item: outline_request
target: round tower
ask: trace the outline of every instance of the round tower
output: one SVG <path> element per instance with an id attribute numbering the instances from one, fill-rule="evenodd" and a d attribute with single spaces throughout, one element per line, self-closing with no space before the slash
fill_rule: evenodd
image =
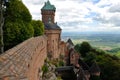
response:
<path id="1" fill-rule="evenodd" d="M 49 0 L 46 2 L 45 3 L 41 10 L 42 18 L 43 23 L 48 23 L 49 21 L 50 18 L 51 20 L 51 22 L 54 23 L 55 19 L 54 20 L 55 14 L 56 9 L 54 5 L 51 5 L 50 1 Z"/>
<path id="2" fill-rule="evenodd" d="M 51 5 L 50 1 L 49 0 L 46 2 L 45 3 L 41 10 L 42 18 L 42 22 L 44 23 L 45 33 L 45 34 L 47 38 L 47 51 L 48 55 L 52 56 L 54 58 L 58 58 L 60 53 L 60 50 L 59 45 L 61 37 L 60 38 L 61 32 L 61 28 L 57 25 L 58 24 L 53 21 L 55 21 L 54 17 L 55 19 L 55 13 L 56 9 L 54 5 Z"/>

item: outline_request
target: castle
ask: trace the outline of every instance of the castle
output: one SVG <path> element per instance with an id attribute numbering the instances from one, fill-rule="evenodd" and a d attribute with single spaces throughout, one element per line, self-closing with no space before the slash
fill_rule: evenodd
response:
<path id="1" fill-rule="evenodd" d="M 61 41 L 61 30 L 62 30 L 55 22 L 55 13 L 56 9 L 54 5 L 50 5 L 52 4 L 48 0 L 44 5 L 41 10 L 42 18 L 42 22 L 44 23 L 45 31 L 44 35 L 36 37 L 33 37 L 27 40 L 11 49 L 7 51 L 1 55 L 0 56 L 0 80 L 40 80 L 40 74 L 39 76 L 42 67 L 44 63 L 44 60 L 48 57 L 46 56 L 50 56 L 53 58 L 58 58 L 60 54 L 65 56 L 66 65 L 71 65 L 77 66 L 79 63 L 80 71 L 81 72 L 79 76 L 81 79 L 78 80 L 89 80 L 90 75 L 95 75 L 99 76 L 100 74 L 99 67 L 95 64 L 89 69 L 83 64 L 82 60 L 79 60 L 80 56 L 74 49 L 74 46 L 71 40 L 69 39 L 67 42 Z M 90 70 L 90 73 L 87 71 Z M 82 78 L 81 76 L 82 73 Z"/>
<path id="2" fill-rule="evenodd" d="M 56 9 L 54 5 L 50 5 L 52 4 L 48 1 L 50 0 L 48 0 L 42 8 L 41 10 L 42 18 L 42 22 L 44 23 L 45 29 L 45 34 L 47 37 L 47 48 L 48 54 L 52 55 L 53 58 L 57 58 L 58 57 L 60 53 L 60 50 L 61 46 L 60 48 L 61 38 L 61 29 L 57 24 L 56 22 L 55 24 L 55 18 L 54 20 L 55 16 L 55 13 Z"/>
<path id="3" fill-rule="evenodd" d="M 93 64 L 90 68 L 84 61 L 83 62 L 80 58 L 79 52 L 78 54 L 74 49 L 74 45 L 71 39 L 70 40 L 69 38 L 67 42 L 61 41 L 61 28 L 57 25 L 58 24 L 54 22 L 55 13 L 56 9 L 54 5 L 50 5 L 52 4 L 48 1 L 50 0 L 48 0 L 42 8 L 41 10 L 42 16 L 42 20 L 44 24 L 45 28 L 45 34 L 47 37 L 47 54 L 52 55 L 53 58 L 58 58 L 60 54 L 64 55 L 65 61 L 66 66 L 68 66 L 72 65 L 79 68 L 78 79 L 81 80 L 89 80 L 90 76 L 92 77 L 93 76 L 100 76 L 100 70 L 99 66 L 95 63 L 93 63 Z"/>
<path id="4" fill-rule="evenodd" d="M 55 21 L 54 16 L 55 18 L 55 13 L 56 9 L 54 5 L 50 5 L 52 4 L 48 1 L 44 5 L 41 10 L 42 18 L 42 22 L 43 22 L 45 27 L 45 31 L 44 35 L 36 37 L 33 37 L 21 43 L 6 51 L 2 54 L 0 56 L 0 80 L 40 80 L 40 72 L 42 68 L 43 64 L 44 66 L 44 60 L 48 57 L 46 56 L 51 56 L 53 58 L 58 58 L 60 54 L 64 54 L 65 50 L 65 44 L 62 40 L 61 42 L 61 28 L 53 21 Z"/>

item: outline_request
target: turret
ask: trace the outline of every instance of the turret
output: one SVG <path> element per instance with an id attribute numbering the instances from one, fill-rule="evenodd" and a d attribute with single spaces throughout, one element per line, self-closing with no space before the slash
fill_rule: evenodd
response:
<path id="1" fill-rule="evenodd" d="M 41 10 L 42 18 L 43 23 L 48 23 L 50 18 L 51 20 L 52 21 L 50 22 L 55 23 L 54 20 L 55 22 L 54 16 L 55 18 L 55 13 L 56 9 L 54 5 L 51 5 L 51 4 L 49 0 L 46 2 L 45 3 Z"/>
<path id="2" fill-rule="evenodd" d="M 46 35 L 48 40 L 47 41 L 47 51 L 48 55 L 52 56 L 54 58 L 58 58 L 60 53 L 59 44 L 61 37 L 60 38 L 61 33 L 61 29 L 55 22 L 55 18 L 54 20 L 55 16 L 55 13 L 56 9 L 54 5 L 51 5 L 50 1 L 49 0 L 46 2 L 45 3 L 41 10 L 42 18 L 42 22 L 44 23 L 45 35 Z"/>

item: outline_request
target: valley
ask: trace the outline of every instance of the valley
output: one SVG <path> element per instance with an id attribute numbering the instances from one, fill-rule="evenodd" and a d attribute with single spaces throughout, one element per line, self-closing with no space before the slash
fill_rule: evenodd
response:
<path id="1" fill-rule="evenodd" d="M 116 55 L 120 56 L 120 34 L 118 33 L 114 34 L 116 33 L 86 33 L 72 32 L 73 33 L 67 32 L 63 32 L 62 35 L 62 39 L 65 41 L 70 38 L 72 39 L 70 40 L 72 40 L 74 44 L 83 43 L 81 42 L 85 41 L 89 42 L 92 46 L 106 51 L 113 54 L 118 54 Z"/>

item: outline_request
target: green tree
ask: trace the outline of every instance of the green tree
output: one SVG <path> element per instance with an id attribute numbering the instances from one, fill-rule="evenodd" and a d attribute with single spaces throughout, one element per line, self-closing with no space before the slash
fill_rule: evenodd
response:
<path id="1" fill-rule="evenodd" d="M 120 60 L 116 60 L 111 57 L 110 55 L 106 54 L 104 55 L 100 55 L 96 57 L 96 61 L 97 61 L 101 69 L 101 79 L 106 80 L 106 79 L 109 80 L 119 80 L 120 78 Z"/>
<path id="2" fill-rule="evenodd" d="M 96 61 L 96 54 L 93 52 L 88 52 L 85 58 L 84 59 L 86 63 L 90 66 L 92 65 L 92 63 Z"/>
<path id="3" fill-rule="evenodd" d="M 5 15 L 5 19 L 4 32 L 4 42 L 5 50 L 6 50 L 12 47 L 25 40 L 33 36 L 34 32 L 34 30 L 31 24 L 32 17 L 31 16 L 31 15 L 26 7 L 22 2 L 23 1 L 17 0 L 9 0 L 9 5 L 6 11 Z"/>
<path id="4" fill-rule="evenodd" d="M 83 42 L 81 43 L 80 52 L 83 57 L 85 57 L 86 56 L 89 51 L 90 51 L 92 47 L 91 46 L 88 42 Z"/>
<path id="5" fill-rule="evenodd" d="M 44 34 L 44 23 L 43 25 L 42 21 L 38 20 L 32 20 L 32 25 L 34 29 L 34 36 L 39 36 Z"/>
<path id="6" fill-rule="evenodd" d="M 80 45 L 76 45 L 75 48 L 77 50 L 80 52 L 83 58 L 88 65 L 91 66 L 94 61 L 96 61 L 99 66 L 101 71 L 101 75 L 100 77 L 98 76 L 92 76 L 91 75 L 90 80 L 101 80 L 99 79 L 106 80 L 119 80 L 120 78 L 120 61 L 119 57 L 118 57 L 114 55 L 107 54 L 105 51 L 95 48 L 91 47 L 89 43 L 85 42 L 84 42 Z"/>
<path id="7" fill-rule="evenodd" d="M 90 75 L 90 80 L 101 80 L 100 77 L 101 76 L 96 76 L 92 75 L 91 77 Z"/>
<path id="8" fill-rule="evenodd" d="M 78 53 L 80 53 L 80 49 L 81 45 L 80 44 L 76 44 L 74 48 Z"/>

